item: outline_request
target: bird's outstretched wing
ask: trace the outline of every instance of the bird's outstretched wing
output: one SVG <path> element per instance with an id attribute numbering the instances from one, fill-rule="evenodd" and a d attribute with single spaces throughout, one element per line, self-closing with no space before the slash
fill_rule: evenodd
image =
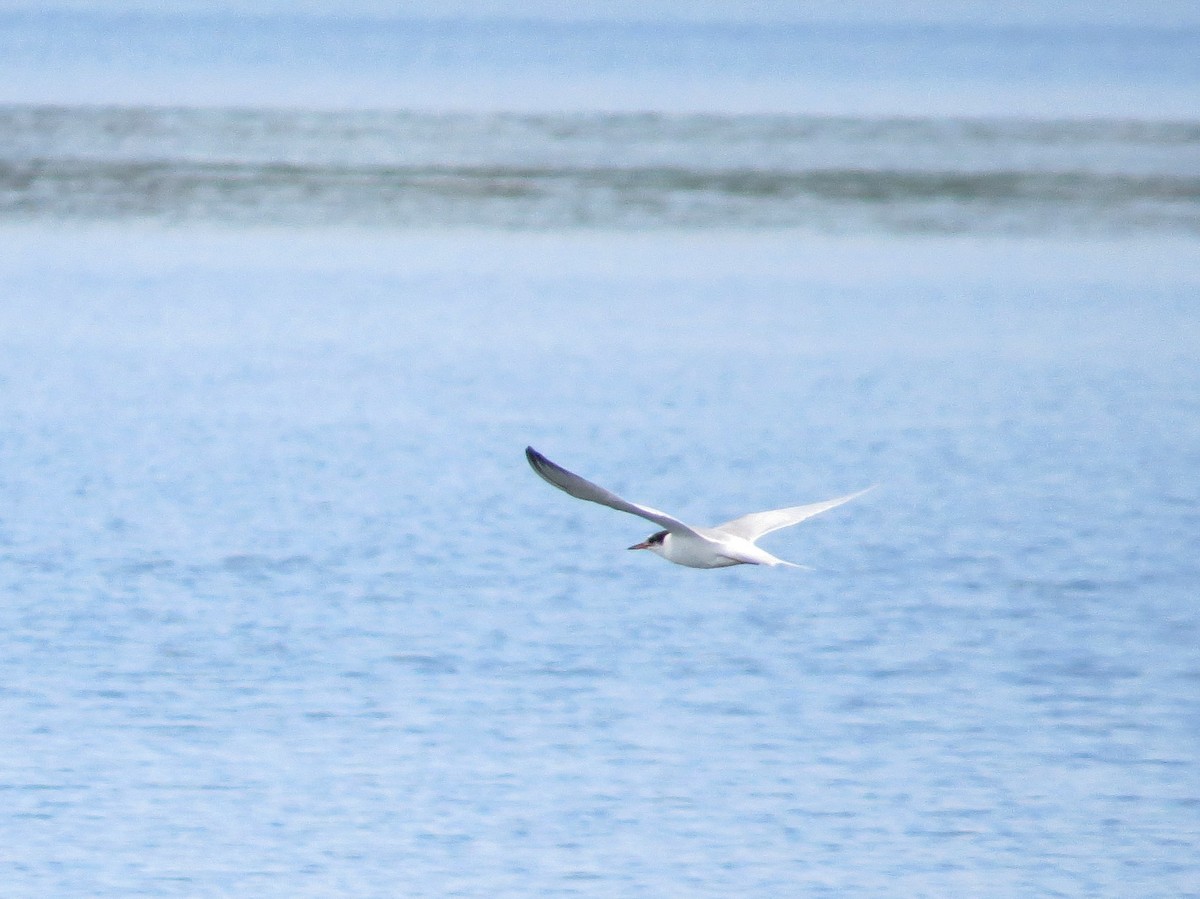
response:
<path id="1" fill-rule="evenodd" d="M 531 447 L 526 447 L 526 456 L 533 470 L 547 482 L 572 496 L 644 518 L 671 532 L 698 535 L 694 529 L 675 518 L 653 508 L 629 502 L 609 491 L 573 473 L 551 461 Z"/>
<path id="2" fill-rule="evenodd" d="M 837 498 L 821 502 L 748 514 L 717 526 L 713 529 L 728 534 L 746 539 L 752 542 L 773 531 L 794 525 L 823 512 L 841 505 L 864 494 L 875 487 L 870 487 L 863 490 Z"/>

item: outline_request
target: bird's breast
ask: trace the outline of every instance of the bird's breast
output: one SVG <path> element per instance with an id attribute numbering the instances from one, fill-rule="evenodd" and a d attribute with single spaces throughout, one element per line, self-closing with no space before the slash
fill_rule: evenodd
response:
<path id="1" fill-rule="evenodd" d="M 720 544 L 701 538 L 672 533 L 667 535 L 663 542 L 661 553 L 667 560 L 683 566 L 697 568 L 716 568 L 733 566 L 743 562 L 722 553 Z"/>

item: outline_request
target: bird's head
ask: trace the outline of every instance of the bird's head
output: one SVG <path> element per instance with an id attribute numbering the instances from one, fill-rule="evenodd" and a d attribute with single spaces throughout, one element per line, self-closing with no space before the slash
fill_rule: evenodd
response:
<path id="1" fill-rule="evenodd" d="M 633 550 L 648 549 L 656 553 L 661 554 L 664 546 L 664 541 L 668 535 L 668 531 L 663 530 L 651 535 L 644 541 L 627 548 Z"/>

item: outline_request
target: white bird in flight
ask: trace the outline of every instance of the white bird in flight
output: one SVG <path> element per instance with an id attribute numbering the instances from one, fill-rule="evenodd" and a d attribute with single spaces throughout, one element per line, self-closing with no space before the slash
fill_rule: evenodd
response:
<path id="1" fill-rule="evenodd" d="M 823 512 L 841 505 L 869 491 L 871 487 L 842 497 L 810 504 L 748 514 L 712 528 L 690 526 L 667 514 L 643 505 L 632 503 L 554 463 L 531 447 L 526 447 L 526 456 L 533 470 L 547 482 L 572 496 L 645 518 L 663 528 L 629 550 L 647 549 L 667 560 L 683 566 L 706 569 L 745 564 L 776 566 L 805 567 L 777 558 L 756 545 L 757 540 L 770 532 L 794 525 Z"/>

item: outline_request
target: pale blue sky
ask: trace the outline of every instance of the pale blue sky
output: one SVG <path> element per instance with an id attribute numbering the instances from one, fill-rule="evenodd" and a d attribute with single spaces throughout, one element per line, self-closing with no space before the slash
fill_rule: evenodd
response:
<path id="1" fill-rule="evenodd" d="M 746 0 L 736 3 L 713 0 L 588 0 L 568 4 L 558 0 L 311 0 L 42 0 L 0 0 L 0 11 L 46 11 L 52 9 L 84 11 L 231 12 L 248 14 L 281 13 L 359 15 L 426 18 L 432 17 L 477 18 L 506 17 L 573 20 L 633 21 L 638 20 L 776 22 L 919 22 L 997 24 L 1133 24 L 1163 26 L 1200 25 L 1200 3 L 1190 0 L 1012 0 L 991 3 L 986 0 L 867 0 L 850 4 L 833 0 Z"/>
<path id="2" fill-rule="evenodd" d="M 1200 77 L 1200 1 L 1172 0 L 1147 4 L 1114 0 L 1031 0 L 1002 4 L 971 0 L 875 0 L 854 4 L 653 0 L 564 3 L 554 0 L 298 0 L 0 0 L 0 11 L 28 10 L 31 14 L 0 19 L 0 102 L 311 106 L 334 108 L 545 109 L 716 111 L 884 115 L 923 114 L 1195 118 Z M 569 39 L 536 27 L 538 20 L 569 20 L 603 23 L 637 22 L 684 26 L 707 21 L 851 25 L 827 29 L 694 29 L 678 54 L 670 29 L 576 28 Z M 146 17 L 135 22 L 98 16 L 61 29 L 46 10 L 219 13 L 212 19 Z M 860 42 L 856 21 L 868 27 L 901 23 L 986 26 L 952 37 L 901 28 Z M 1083 24 L 1135 27 L 1069 31 L 985 27 Z M 242 15 L 266 13 L 330 18 L 239 20 Z M 504 18 L 529 20 L 462 29 L 463 21 Z M 413 21 L 446 19 L 447 28 L 411 31 Z"/>

